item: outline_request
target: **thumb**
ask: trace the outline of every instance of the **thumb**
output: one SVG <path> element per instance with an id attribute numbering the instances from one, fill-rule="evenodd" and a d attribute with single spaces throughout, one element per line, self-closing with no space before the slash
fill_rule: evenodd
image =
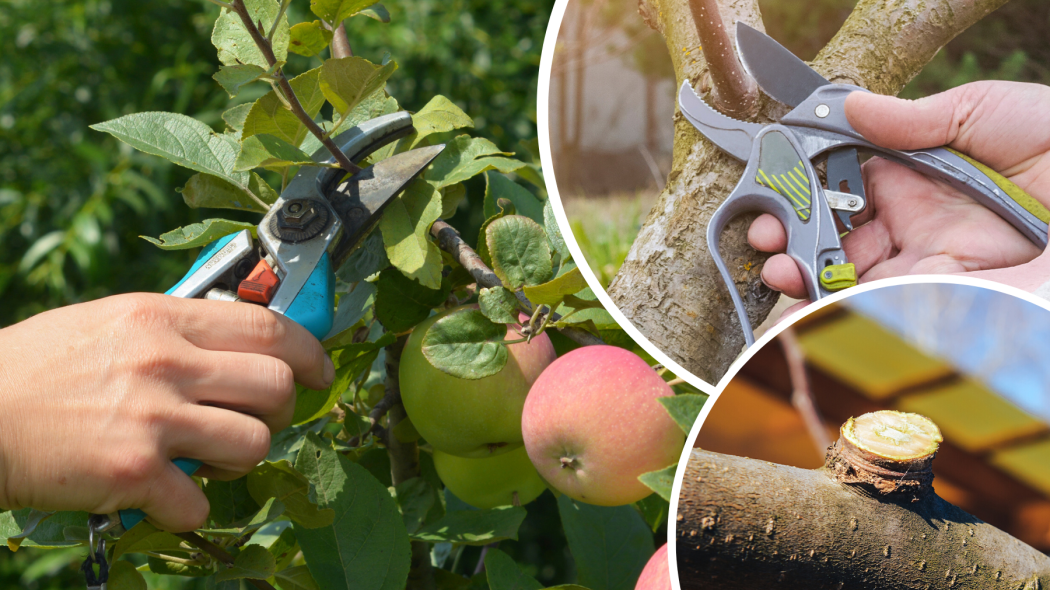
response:
<path id="1" fill-rule="evenodd" d="M 959 133 L 959 121 L 965 118 L 957 116 L 956 109 L 959 103 L 957 88 L 916 100 L 907 100 L 894 97 L 863 92 L 852 92 L 845 100 L 845 114 L 850 124 L 867 140 L 882 147 L 901 150 L 910 150 L 949 145 Z"/>

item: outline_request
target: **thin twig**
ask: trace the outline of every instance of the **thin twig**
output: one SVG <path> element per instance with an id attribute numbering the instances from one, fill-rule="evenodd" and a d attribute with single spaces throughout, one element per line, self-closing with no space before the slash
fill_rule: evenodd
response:
<path id="1" fill-rule="evenodd" d="M 807 374 L 804 352 L 792 328 L 783 331 L 778 337 L 787 361 L 792 387 L 792 404 L 800 412 L 809 434 L 821 457 L 832 443 L 828 435 L 811 391 Z"/>
<path id="2" fill-rule="evenodd" d="M 227 566 L 232 566 L 234 563 L 234 558 L 227 551 L 196 533 L 192 532 L 185 533 L 176 533 L 176 535 L 194 546 L 207 553 Z M 246 581 L 260 590 L 277 590 L 264 580 L 247 578 Z"/>
<path id="3" fill-rule="evenodd" d="M 300 121 L 329 151 L 339 164 L 341 168 L 353 175 L 362 169 L 349 160 L 339 147 L 332 141 L 311 117 L 305 111 L 281 68 L 275 68 L 273 76 L 284 95 L 292 112 Z M 239 16 L 243 24 L 271 67 L 274 67 L 277 61 L 270 44 L 253 21 L 245 5 L 243 0 L 234 0 L 231 7 Z"/>
<path id="4" fill-rule="evenodd" d="M 277 28 L 288 7 L 290 4 L 291 0 L 282 0 L 280 7 L 279 12 L 266 36 L 266 40 L 271 43 Z"/>
<path id="5" fill-rule="evenodd" d="M 502 282 L 494 272 L 488 268 L 477 253 L 463 240 L 455 229 L 444 221 L 439 219 L 432 226 L 430 232 L 433 237 L 437 239 L 439 248 L 451 254 L 471 275 L 481 287 L 491 288 L 503 286 Z M 583 346 L 605 344 L 600 338 L 579 328 L 565 327 L 556 329 L 567 337 Z M 521 291 L 514 294 L 525 308 L 532 311 L 532 305 Z M 552 313 L 551 318 L 554 322 L 562 318 L 557 314 Z"/>
<path id="6" fill-rule="evenodd" d="M 353 438 L 348 441 L 348 445 L 353 446 L 359 446 L 363 441 L 366 436 L 376 431 L 380 428 L 379 423 L 383 416 L 387 414 L 391 408 L 397 404 L 401 403 L 401 397 L 399 388 L 388 388 L 383 397 L 372 409 L 369 413 L 369 420 L 371 424 L 368 430 L 359 436 Z"/>
<path id="7" fill-rule="evenodd" d="M 712 92 L 713 106 L 725 114 L 741 118 L 748 118 L 756 113 L 758 94 L 757 85 L 754 80 L 744 69 L 737 57 L 719 11 L 717 0 L 689 0 L 689 5 L 701 43 L 701 48 L 708 66 L 713 86 Z"/>
<path id="8" fill-rule="evenodd" d="M 483 546 L 481 551 L 474 571 L 472 576 L 475 576 L 481 573 L 485 570 L 485 565 L 484 561 L 487 554 L 490 548 L 496 548 L 499 543 L 495 542 Z"/>

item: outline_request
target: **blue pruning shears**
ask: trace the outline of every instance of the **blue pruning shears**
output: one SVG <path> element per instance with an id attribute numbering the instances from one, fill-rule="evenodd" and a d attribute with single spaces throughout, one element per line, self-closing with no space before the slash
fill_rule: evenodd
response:
<path id="1" fill-rule="evenodd" d="M 387 205 L 443 151 L 444 144 L 414 149 L 385 159 L 344 179 L 346 172 L 338 168 L 303 166 L 257 226 L 257 245 L 248 229 L 232 234 L 205 246 L 183 279 L 165 293 L 176 297 L 247 302 L 264 306 L 299 323 L 320 340 L 333 328 L 335 271 L 372 230 Z M 376 150 L 415 131 L 409 112 L 398 112 L 366 121 L 335 137 L 335 142 L 352 162 L 359 163 Z M 115 536 L 139 523 L 146 514 L 134 508 L 107 515 L 92 515 L 88 525 L 93 538 L 105 532 Z M 192 475 L 202 464 L 191 457 L 172 460 L 186 475 Z M 322 147 L 312 157 L 317 162 L 335 163 L 327 149 Z"/>
<path id="2" fill-rule="evenodd" d="M 707 229 L 707 244 L 731 297 L 748 346 L 755 340 L 744 304 L 719 250 L 719 238 L 728 221 L 746 212 L 770 212 L 784 225 L 788 237 L 787 254 L 793 258 L 802 273 L 809 298 L 814 301 L 857 283 L 856 271 L 845 255 L 833 211 L 846 231 L 853 230 L 850 217 L 863 211 L 867 204 L 857 150 L 869 151 L 947 183 L 999 215 L 1041 249 L 1047 246 L 1050 211 L 1002 175 L 963 154 L 942 146 L 912 151 L 891 150 L 868 143 L 846 120 L 843 103 L 850 93 L 868 91 L 853 85 L 832 84 L 766 34 L 739 22 L 736 27 L 738 50 L 745 66 L 765 93 L 794 109 L 770 126 L 741 121 L 719 114 L 698 97 L 687 80 L 680 86 L 679 105 L 683 116 L 710 141 L 747 166 L 739 182 L 712 217 Z M 827 163 L 827 188 L 818 177 L 813 163 L 824 158 Z"/>

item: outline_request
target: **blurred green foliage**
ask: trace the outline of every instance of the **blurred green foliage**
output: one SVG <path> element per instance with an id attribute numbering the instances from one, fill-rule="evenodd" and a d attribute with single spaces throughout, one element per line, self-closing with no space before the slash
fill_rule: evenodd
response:
<path id="1" fill-rule="evenodd" d="M 186 113 L 221 130 L 220 113 L 231 105 L 256 99 L 265 88 L 259 85 L 232 101 L 210 77 L 219 67 L 209 36 L 218 8 L 202 0 L 87 0 L 51 2 L 46 10 L 27 0 L 8 0 L 0 16 L 0 144 L 0 299 L 0 327 L 56 306 L 129 291 L 159 291 L 176 282 L 196 253 L 163 253 L 137 236 L 154 235 L 202 219 L 201 212 L 185 208 L 177 191 L 192 173 L 135 151 L 108 136 L 88 129 L 88 125 L 129 113 L 154 110 Z M 388 2 L 392 22 L 385 25 L 369 19 L 349 19 L 346 24 L 354 52 L 378 63 L 387 53 L 401 65 L 387 87 L 406 109 L 417 110 L 437 92 L 448 96 L 475 119 L 477 131 L 509 151 L 521 151 L 517 142 L 535 137 L 535 97 L 540 48 L 553 0 L 512 0 L 496 3 L 480 0 Z M 457 227 L 480 226 L 484 182 L 468 186 L 469 206 L 460 211 Z M 298 0 L 289 10 L 292 22 L 307 20 L 308 2 Z M 303 71 L 319 58 L 290 57 L 289 72 Z"/>

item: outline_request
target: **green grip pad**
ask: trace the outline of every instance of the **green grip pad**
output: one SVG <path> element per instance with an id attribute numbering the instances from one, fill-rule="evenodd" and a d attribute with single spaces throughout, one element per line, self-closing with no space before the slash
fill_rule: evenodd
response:
<path id="1" fill-rule="evenodd" d="M 811 201 L 812 195 L 810 183 L 801 159 L 785 135 L 776 131 L 770 131 L 761 139 L 758 172 L 755 180 L 758 184 L 774 191 L 788 199 L 796 213 L 803 222 L 807 221 L 811 214 Z"/>
<path id="2" fill-rule="evenodd" d="M 821 272 L 819 278 L 821 284 L 827 291 L 837 291 L 857 285 L 857 277 L 854 263 L 844 263 L 846 264 L 830 265 L 826 266 Z"/>
<path id="3" fill-rule="evenodd" d="M 1027 211 L 1045 223 L 1050 224 L 1050 210 L 1046 209 L 1043 205 L 1011 181 L 986 165 L 952 148 L 944 148 L 958 156 L 982 172 L 1011 198 Z"/>

